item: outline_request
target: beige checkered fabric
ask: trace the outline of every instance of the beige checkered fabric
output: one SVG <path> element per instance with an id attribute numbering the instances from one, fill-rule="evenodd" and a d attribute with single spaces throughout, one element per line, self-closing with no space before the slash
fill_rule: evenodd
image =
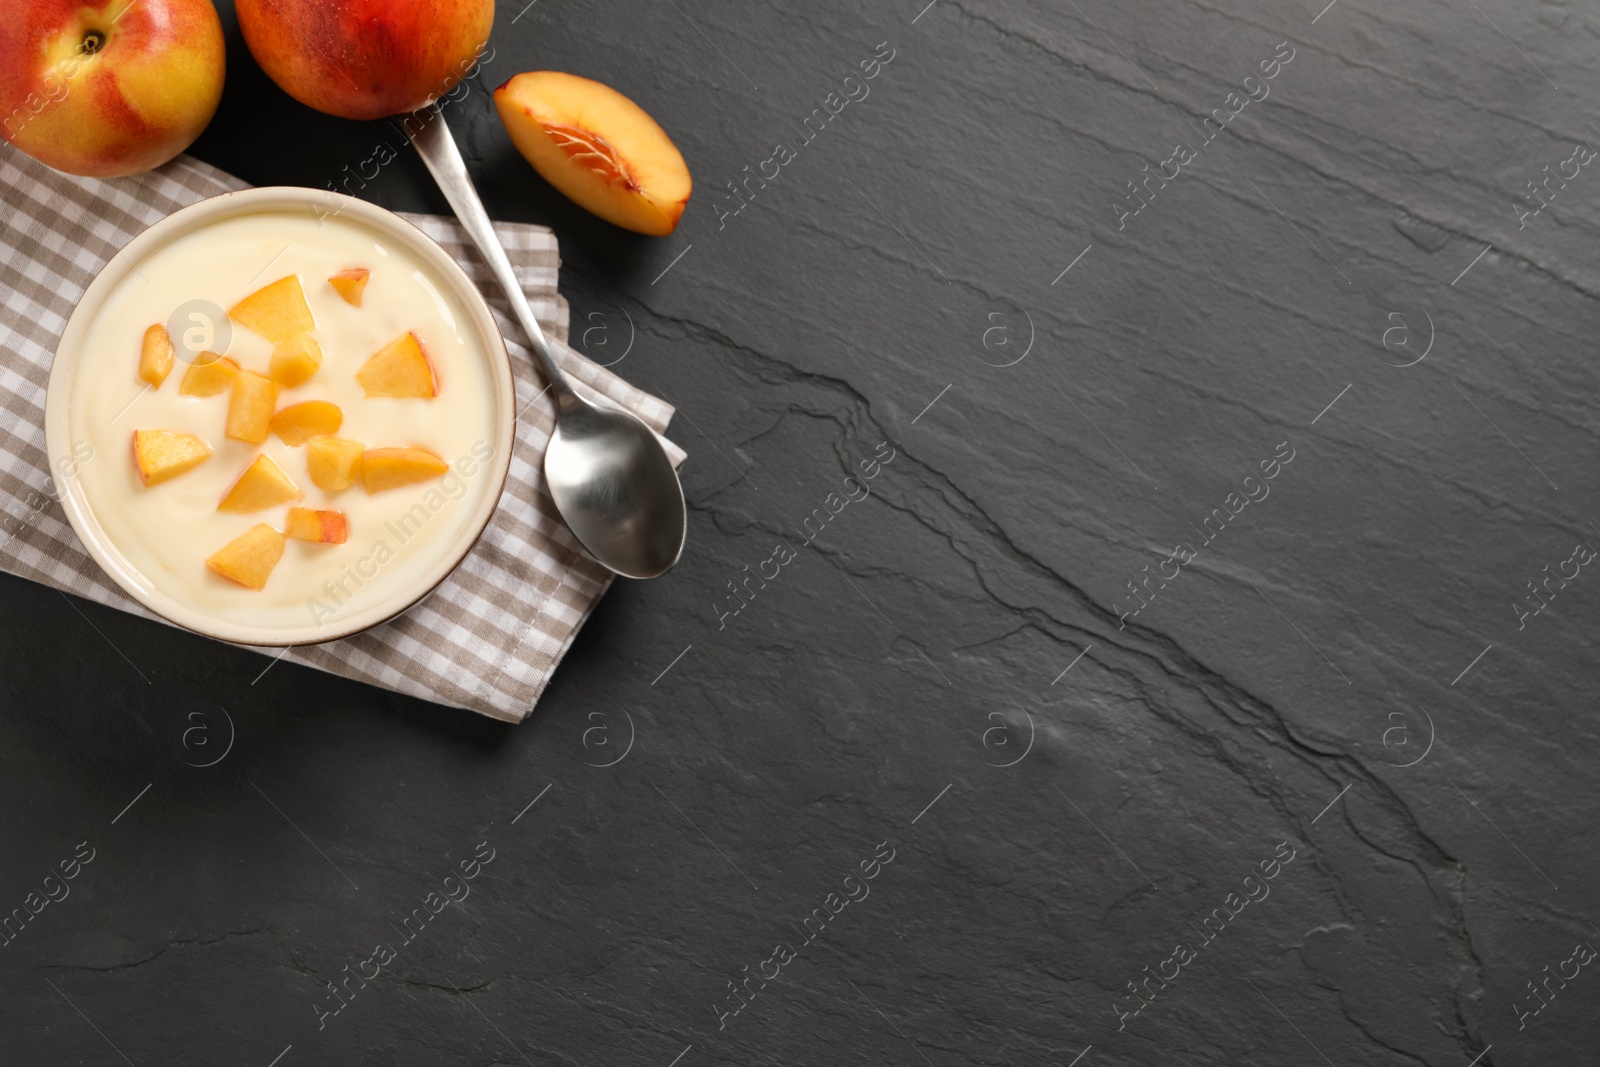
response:
<path id="1" fill-rule="evenodd" d="M 403 616 L 352 638 L 288 651 L 283 658 L 418 697 L 514 722 L 525 718 L 613 576 L 584 555 L 556 516 L 545 488 L 541 462 L 555 413 L 525 349 L 509 338 L 521 336 L 495 286 L 453 218 L 406 216 L 454 255 L 489 299 L 510 346 L 520 409 L 513 460 L 499 509 L 472 554 L 429 598 Z M 0 569 L 124 610 L 153 618 L 110 581 L 86 553 L 51 494 L 43 424 L 46 388 L 55 349 L 73 307 L 104 263 L 139 231 L 181 207 L 245 184 L 187 156 L 142 176 L 110 181 L 60 175 L 7 146 L 0 146 L 0 449 Z M 537 318 L 554 339 L 558 359 L 582 392 L 625 406 L 661 433 L 674 409 L 566 347 L 568 308 L 557 292 L 558 249 L 548 229 L 524 224 L 497 224 Z"/>

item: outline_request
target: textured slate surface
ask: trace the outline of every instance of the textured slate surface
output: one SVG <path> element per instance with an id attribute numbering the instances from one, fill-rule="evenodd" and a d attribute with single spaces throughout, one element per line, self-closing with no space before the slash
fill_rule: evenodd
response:
<path id="1" fill-rule="evenodd" d="M 611 592 L 530 722 L 510 729 L 194 639 L 4 579 L 2 908 L 20 907 L 86 841 L 94 859 L 0 951 L 0 1060 L 33 1064 L 1057 1064 L 1543 1065 L 1592 1063 L 1600 978 L 1583 965 L 1594 928 L 1596 625 L 1600 587 L 1574 546 L 1600 544 L 1592 358 L 1600 175 L 1582 165 L 1537 216 L 1527 187 L 1594 142 L 1596 13 L 1579 3 L 1163 3 L 781 5 L 502 3 L 487 72 L 450 115 L 496 216 L 552 223 L 561 238 L 577 342 L 679 405 L 691 513 L 689 554 L 668 578 Z M 578 212 L 541 184 L 502 136 L 485 91 L 517 71 L 547 66 L 601 78 L 644 103 L 679 141 L 699 184 L 682 228 L 664 241 L 632 237 Z M 268 84 L 230 32 L 229 91 L 196 154 L 255 183 L 335 184 L 398 132 L 311 115 Z M 401 153 L 361 193 L 394 208 L 444 210 L 419 164 Z M 883 41 L 894 56 L 809 143 L 796 130 Z M 736 216 L 714 190 L 763 166 L 781 142 L 793 156 Z M 890 460 L 846 502 L 847 478 L 883 443 Z M 1137 216 L 1124 184 L 1166 167 Z M 1213 108 L 1239 111 L 1211 141 L 1199 125 Z"/>

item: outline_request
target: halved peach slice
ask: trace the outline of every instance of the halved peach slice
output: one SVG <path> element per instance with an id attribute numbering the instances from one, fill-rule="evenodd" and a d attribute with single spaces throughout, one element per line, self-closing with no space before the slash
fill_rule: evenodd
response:
<path id="1" fill-rule="evenodd" d="M 361 457 L 361 475 L 364 488 L 369 494 L 438 478 L 449 470 L 448 464 L 434 453 L 418 448 L 380 448 L 366 450 Z"/>
<path id="2" fill-rule="evenodd" d="M 294 447 L 303 444 L 312 437 L 335 434 L 342 424 L 343 414 L 339 406 L 327 401 L 313 400 L 294 404 L 280 410 L 272 416 L 269 426 L 271 431 L 279 436 L 285 444 Z"/>
<path id="3" fill-rule="evenodd" d="M 662 237 L 674 231 L 690 197 L 693 180 L 680 152 L 660 126 L 633 101 L 602 83 L 553 70 L 518 74 L 496 90 L 494 96 L 499 115 L 517 149 L 547 181 L 580 206 L 622 228 Z"/>
<path id="4" fill-rule="evenodd" d="M 290 275 L 279 279 L 245 297 L 228 311 L 229 317 L 270 341 L 276 343 L 315 328 L 315 321 L 306 300 L 298 275 Z"/>
<path id="5" fill-rule="evenodd" d="M 149 326 L 143 336 L 138 376 L 152 386 L 159 388 L 174 366 L 175 350 L 165 326 L 159 323 Z"/>
<path id="6" fill-rule="evenodd" d="M 286 537 L 305 541 L 332 544 L 343 544 L 347 540 L 348 524 L 346 517 L 341 511 L 330 509 L 313 509 L 292 507 L 288 511 L 284 533 Z"/>
<path id="7" fill-rule="evenodd" d="M 180 395 L 211 396 L 230 389 L 240 368 L 234 360 L 211 352 L 203 352 L 201 360 L 189 365 L 180 383 L 179 390 Z"/>
<path id="8" fill-rule="evenodd" d="M 210 457 L 214 451 L 205 441 L 191 434 L 162 430 L 135 430 L 132 435 L 132 448 L 136 468 L 142 483 L 147 488 L 169 480 L 192 469 Z"/>
<path id="9" fill-rule="evenodd" d="M 217 506 L 218 511 L 238 513 L 250 513 L 299 499 L 302 494 L 277 463 L 264 454 L 256 457 L 227 492 Z"/>
<path id="10" fill-rule="evenodd" d="M 206 560 L 206 565 L 214 572 L 242 586 L 257 591 L 262 590 L 284 550 L 284 535 L 268 525 L 259 524 L 229 543 Z"/>
<path id="11" fill-rule="evenodd" d="M 357 372 L 356 376 L 368 398 L 431 398 L 438 394 L 437 380 L 420 339 L 413 333 L 408 332 L 373 355 Z"/>
<path id="12" fill-rule="evenodd" d="M 270 366 L 270 377 L 285 388 L 293 388 L 302 384 L 314 375 L 321 365 L 323 356 L 320 346 L 309 333 L 300 333 L 278 344 L 271 355 Z"/>
<path id="13" fill-rule="evenodd" d="M 279 387 L 276 382 L 254 372 L 240 370 L 234 376 L 226 422 L 225 437 L 258 445 L 267 439 L 271 418 L 275 409 Z"/>
<path id="14" fill-rule="evenodd" d="M 307 441 L 307 463 L 308 473 L 314 485 L 328 492 L 336 492 L 350 488 L 358 477 L 361 458 L 366 446 L 361 442 L 329 436 L 320 436 Z"/>
<path id="15" fill-rule="evenodd" d="M 348 304 L 359 308 L 362 303 L 363 293 L 371 272 L 365 268 L 351 268 L 337 272 L 328 278 L 330 284 Z"/>

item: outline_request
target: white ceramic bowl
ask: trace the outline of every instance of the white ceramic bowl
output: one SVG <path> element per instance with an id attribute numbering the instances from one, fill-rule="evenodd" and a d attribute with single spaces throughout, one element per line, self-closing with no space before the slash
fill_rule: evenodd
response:
<path id="1" fill-rule="evenodd" d="M 287 646 L 319 643 L 346 637 L 397 616 L 422 600 L 462 562 L 488 525 L 503 490 L 513 447 L 515 390 L 504 343 L 489 308 L 469 278 L 441 246 L 396 214 L 361 200 L 330 192 L 291 187 L 266 187 L 226 193 L 189 206 L 161 220 L 133 239 L 106 264 L 74 309 L 56 352 L 47 394 L 45 423 L 47 451 L 68 520 L 92 557 L 125 592 L 153 612 L 178 625 L 215 639 L 255 646 Z M 363 591 L 362 601 L 323 624 L 261 626 L 220 618 L 155 587 L 108 534 L 97 517 L 79 478 L 73 475 L 73 442 L 84 439 L 72 424 L 74 391 L 82 346 L 100 306 L 141 263 L 174 240 L 225 219 L 260 213 L 330 213 L 344 222 L 364 227 L 415 256 L 465 309 L 487 367 L 492 421 L 483 434 L 494 450 L 481 472 L 489 481 L 449 541 L 440 545 L 429 565 L 406 573 L 381 573 Z M 137 353 L 130 354 L 130 376 Z"/>

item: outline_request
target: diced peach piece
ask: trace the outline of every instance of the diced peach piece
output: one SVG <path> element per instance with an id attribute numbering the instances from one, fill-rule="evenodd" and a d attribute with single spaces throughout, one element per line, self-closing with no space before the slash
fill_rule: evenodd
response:
<path id="1" fill-rule="evenodd" d="M 209 352 L 204 352 L 201 359 L 188 367 L 180 383 L 179 395 L 211 396 L 230 389 L 239 370 L 238 364 L 231 359 Z"/>
<path id="2" fill-rule="evenodd" d="M 277 343 L 315 328 L 315 321 L 306 300 L 298 275 L 291 275 L 281 278 L 245 297 L 227 312 L 231 318 L 268 340 Z"/>
<path id="3" fill-rule="evenodd" d="M 257 591 L 262 590 L 284 550 L 284 534 L 265 524 L 259 524 L 229 543 L 206 560 L 206 564 L 212 571 L 242 586 Z"/>
<path id="4" fill-rule="evenodd" d="M 271 355 L 270 377 L 285 388 L 291 388 L 301 385 L 315 374 L 322 362 L 322 351 L 317 341 L 308 334 L 302 332 L 278 344 Z"/>
<path id="5" fill-rule="evenodd" d="M 192 469 L 210 457 L 214 451 L 205 441 L 191 434 L 162 430 L 135 430 L 132 435 L 132 448 L 136 468 L 143 485 L 147 488 L 169 480 Z"/>
<path id="6" fill-rule="evenodd" d="M 337 492 L 351 487 L 359 476 L 358 472 L 365 445 L 361 442 L 323 435 L 307 440 L 307 463 L 308 473 L 314 485 L 327 492 Z"/>
<path id="7" fill-rule="evenodd" d="M 373 355 L 357 372 L 356 376 L 368 398 L 430 398 L 438 395 L 437 381 L 431 364 L 420 340 L 414 333 L 408 332 Z"/>
<path id="8" fill-rule="evenodd" d="M 305 541 L 332 544 L 344 544 L 348 534 L 348 522 L 343 512 L 332 509 L 310 509 L 292 506 L 288 511 L 284 536 Z"/>
<path id="9" fill-rule="evenodd" d="M 363 293 L 369 278 L 370 270 L 363 268 L 352 268 L 338 271 L 327 279 L 331 285 L 348 304 L 359 308 L 362 303 Z"/>
<path id="10" fill-rule="evenodd" d="M 277 383 L 254 372 L 240 370 L 234 377 L 227 416 L 225 434 L 227 438 L 260 445 L 267 439 L 271 418 L 275 409 L 279 387 Z"/>
<path id="11" fill-rule="evenodd" d="M 258 456 L 240 476 L 218 504 L 217 510 L 236 513 L 250 513 L 299 499 L 302 494 L 281 468 L 270 457 L 263 454 Z"/>
<path id="12" fill-rule="evenodd" d="M 494 100 L 501 119 L 517 149 L 546 181 L 585 209 L 621 227 L 641 233 L 662 236 L 674 231 L 690 197 L 693 182 L 681 153 L 657 123 L 633 101 L 602 83 L 553 70 L 518 74 L 494 91 Z"/>
<path id="13" fill-rule="evenodd" d="M 280 410 L 271 417 L 270 430 L 281 438 L 285 444 L 294 447 L 303 444 L 310 438 L 337 433 L 342 424 L 343 414 L 339 406 L 327 401 L 313 400 L 294 404 Z"/>
<path id="14" fill-rule="evenodd" d="M 439 478 L 449 470 L 448 464 L 438 456 L 424 449 L 412 448 L 379 448 L 366 450 L 361 457 L 361 475 L 364 488 L 369 494 Z"/>
<path id="15" fill-rule="evenodd" d="M 159 323 L 149 326 L 143 336 L 138 376 L 152 386 L 159 388 L 174 366 L 175 350 L 165 326 Z"/>

